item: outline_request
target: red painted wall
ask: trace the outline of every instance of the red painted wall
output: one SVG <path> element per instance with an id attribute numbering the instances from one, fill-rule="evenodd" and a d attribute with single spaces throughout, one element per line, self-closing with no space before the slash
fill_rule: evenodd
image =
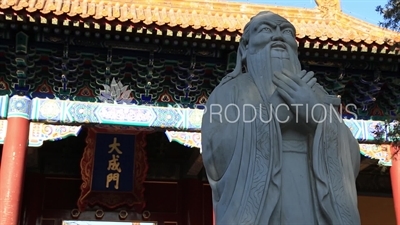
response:
<path id="1" fill-rule="evenodd" d="M 145 210 L 148 210 L 151 214 L 149 221 L 154 221 L 161 225 L 212 225 L 212 214 L 211 191 L 209 185 L 199 180 L 191 179 L 175 182 L 151 181 L 145 182 L 145 191 L 146 205 Z M 71 210 L 75 209 L 77 200 L 80 194 L 80 190 L 81 180 L 74 178 L 52 177 L 44 177 L 42 174 L 26 174 L 23 201 L 22 216 L 21 214 L 22 225 L 61 225 L 63 220 L 76 220 L 71 215 Z M 102 220 L 107 221 L 136 221 L 142 217 L 134 212 L 129 212 L 128 218 L 124 220 L 120 220 L 117 212 L 107 211 L 104 209 L 105 214 Z M 96 220 L 94 210 L 81 213 L 78 219 L 85 220 Z"/>

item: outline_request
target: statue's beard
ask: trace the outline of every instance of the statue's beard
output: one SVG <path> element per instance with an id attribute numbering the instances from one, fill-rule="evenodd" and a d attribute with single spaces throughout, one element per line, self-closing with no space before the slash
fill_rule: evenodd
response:
<path id="1" fill-rule="evenodd" d="M 261 49 L 255 53 L 251 54 L 247 54 L 246 61 L 248 71 L 253 78 L 262 96 L 264 101 L 270 98 L 274 92 L 276 88 L 272 81 L 273 76 L 273 72 L 280 72 L 284 69 L 286 69 L 293 73 L 297 74 L 300 72 L 301 68 L 296 52 L 288 45 L 286 43 L 282 43 L 286 46 L 286 50 L 280 49 L 271 48 L 272 42 Z"/>

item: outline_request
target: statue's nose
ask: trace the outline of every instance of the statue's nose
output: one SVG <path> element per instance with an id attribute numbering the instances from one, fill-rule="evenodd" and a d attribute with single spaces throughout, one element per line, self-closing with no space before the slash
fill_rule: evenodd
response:
<path id="1" fill-rule="evenodd" d="M 272 37 L 272 41 L 283 41 L 284 40 L 280 31 L 275 31 L 273 36 Z"/>
<path id="2" fill-rule="evenodd" d="M 283 41 L 283 38 L 281 30 L 279 26 L 277 26 L 275 31 L 274 32 L 272 37 L 272 41 Z"/>

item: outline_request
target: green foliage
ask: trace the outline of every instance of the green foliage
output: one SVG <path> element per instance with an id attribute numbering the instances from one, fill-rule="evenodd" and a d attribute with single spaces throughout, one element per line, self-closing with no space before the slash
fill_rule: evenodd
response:
<path id="1" fill-rule="evenodd" d="M 396 31 L 400 31 L 400 0 L 388 0 L 388 3 L 383 6 L 380 5 L 376 7 L 376 11 L 380 13 L 383 17 L 384 21 L 383 22 L 379 22 L 379 25 L 385 28 L 390 29 Z"/>
<path id="2" fill-rule="evenodd" d="M 391 122 L 386 121 L 382 124 L 377 124 L 372 132 L 375 135 L 376 143 L 379 144 L 389 143 L 393 148 L 394 150 L 392 153 L 392 157 L 396 157 L 398 155 L 400 148 L 400 124 L 399 120 L 394 120 Z"/>
<path id="3" fill-rule="evenodd" d="M 383 124 L 379 124 L 375 126 L 375 128 L 372 133 L 375 135 L 376 141 L 380 144 L 386 143 L 390 143 L 396 145 L 400 145 L 400 124 L 398 121 L 394 121 L 390 123 L 389 124 L 386 120 Z"/>

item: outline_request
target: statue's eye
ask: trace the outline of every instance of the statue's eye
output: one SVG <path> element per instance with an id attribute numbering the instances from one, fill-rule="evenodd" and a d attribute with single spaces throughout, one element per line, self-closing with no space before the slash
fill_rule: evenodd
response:
<path id="1" fill-rule="evenodd" d="M 292 31 L 288 29 L 285 30 L 281 33 L 288 35 L 294 36 L 294 35 L 293 31 Z"/>
<path id="2" fill-rule="evenodd" d="M 273 31 L 268 27 L 263 27 L 261 30 L 261 31 L 270 33 Z"/>

